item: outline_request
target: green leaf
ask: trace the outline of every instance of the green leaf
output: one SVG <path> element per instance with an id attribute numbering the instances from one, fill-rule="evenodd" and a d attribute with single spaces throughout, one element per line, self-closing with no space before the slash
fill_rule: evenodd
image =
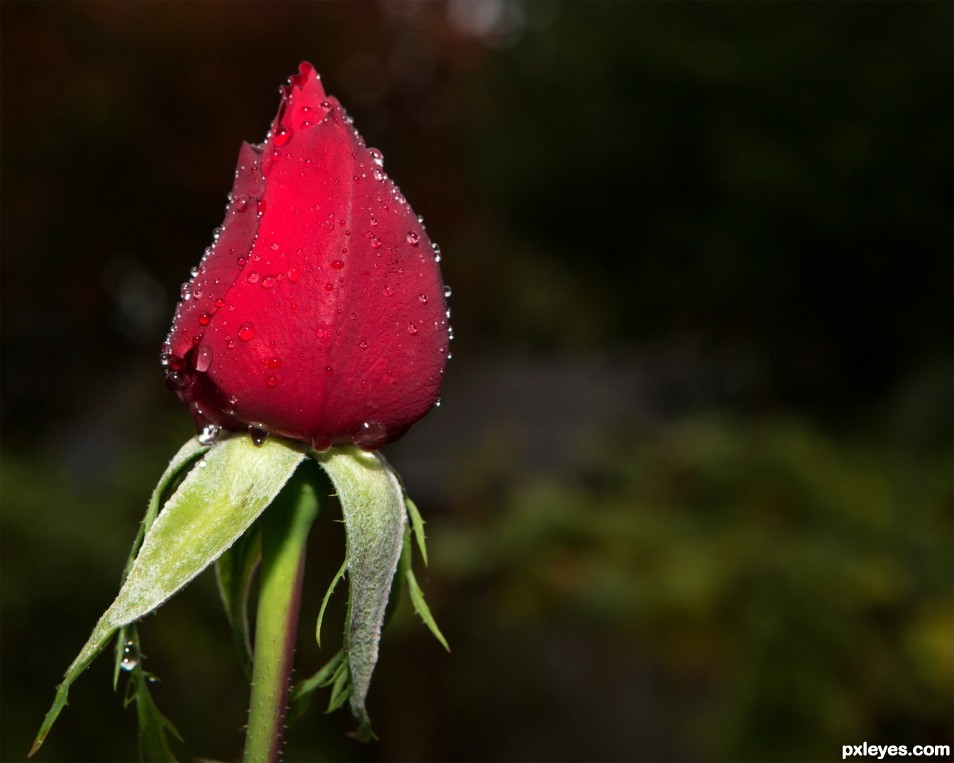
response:
<path id="1" fill-rule="evenodd" d="M 233 638 L 246 678 L 251 679 L 252 661 L 251 631 L 248 614 L 248 602 L 254 573 L 261 559 L 261 535 L 256 525 L 243 535 L 217 560 L 215 565 L 217 585 L 231 630 Z"/>
<path id="2" fill-rule="evenodd" d="M 349 614 L 345 638 L 350 678 L 350 707 L 359 724 L 358 736 L 371 737 L 365 702 L 373 670 L 377 661 L 379 640 L 387 603 L 403 544 L 406 513 L 400 483 L 386 462 L 375 453 L 368 453 L 352 446 L 339 446 L 323 452 L 312 451 L 312 455 L 328 474 L 337 492 L 341 504 L 347 535 L 348 576 L 350 585 Z M 339 704 L 345 683 L 337 679 L 331 705 Z"/>
<path id="3" fill-rule="evenodd" d="M 272 501 L 303 459 L 302 446 L 272 437 L 257 448 L 248 437 L 241 435 L 216 442 L 185 478 L 146 533 L 141 548 L 117 597 L 96 625 L 88 641 L 67 671 L 34 743 L 31 754 L 39 748 L 56 718 L 66 703 L 69 687 L 99 653 L 118 629 L 137 620 L 155 609 L 189 582 L 234 543 Z"/>
<path id="4" fill-rule="evenodd" d="M 425 566 L 428 566 L 428 559 L 424 527 L 424 522 L 416 504 L 410 497 L 405 494 L 405 503 L 410 521 L 411 527 L 419 548 Z"/>
<path id="5" fill-rule="evenodd" d="M 407 583 L 410 596 L 413 607 L 424 623 L 435 637 L 449 653 L 450 648 L 445 638 L 441 632 L 426 602 L 422 591 L 416 579 L 413 569 L 410 538 L 407 537 L 401 557 L 401 572 Z"/>

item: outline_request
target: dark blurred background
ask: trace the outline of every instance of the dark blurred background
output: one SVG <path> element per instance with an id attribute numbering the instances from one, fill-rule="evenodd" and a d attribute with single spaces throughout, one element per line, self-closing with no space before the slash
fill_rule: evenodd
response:
<path id="1" fill-rule="evenodd" d="M 2 13 L 2 760 L 22 760 L 64 670 L 113 596 L 149 492 L 172 454 L 193 432 L 189 416 L 164 387 L 158 356 L 179 289 L 221 220 L 239 143 L 264 139 L 283 82 L 303 58 L 313 62 L 442 246 L 456 337 L 441 406 L 388 452 L 430 523 L 431 567 L 419 575 L 454 653 L 447 656 L 404 606 L 386 634 L 369 704 L 381 742 L 362 747 L 345 736 L 350 720 L 315 708 L 289 733 L 288 761 L 523 761 L 836 760 L 843 744 L 950 744 L 954 674 L 952 599 L 952 33 L 951 3 L 598 3 L 503 0 L 309 3 L 4 2 Z M 182 758 L 237 759 L 248 694 L 207 574 L 140 628 L 158 703 L 183 732 Z M 111 690 L 109 657 L 102 657 L 76 685 L 39 761 L 125 761 L 137 758 L 135 717 Z M 309 636 L 324 589 L 342 559 L 342 531 L 329 510 L 316 526 L 303 613 L 299 676 L 324 662 Z"/>

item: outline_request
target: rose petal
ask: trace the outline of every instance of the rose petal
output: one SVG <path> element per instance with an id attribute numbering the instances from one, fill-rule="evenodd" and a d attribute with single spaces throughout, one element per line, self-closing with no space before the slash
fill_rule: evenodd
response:
<path id="1" fill-rule="evenodd" d="M 250 425 L 326 448 L 333 443 L 353 442 L 370 449 L 397 438 L 435 404 L 446 360 L 448 329 L 443 284 L 431 243 L 418 219 L 380 165 L 380 155 L 367 148 L 336 99 L 326 97 L 312 66 L 305 63 L 283 90 L 282 103 L 266 142 L 259 150 L 244 145 L 231 201 L 222 230 L 191 286 L 193 296 L 179 305 L 169 341 L 171 385 L 191 408 L 199 426 L 212 422 L 233 430 Z M 256 210 L 239 210 L 244 198 L 260 200 Z"/>

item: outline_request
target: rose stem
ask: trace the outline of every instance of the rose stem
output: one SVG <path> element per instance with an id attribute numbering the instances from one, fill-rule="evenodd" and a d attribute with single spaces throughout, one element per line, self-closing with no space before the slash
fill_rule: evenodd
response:
<path id="1" fill-rule="evenodd" d="M 297 629 L 307 539 L 310 527 L 318 511 L 318 500 L 314 486 L 307 478 L 308 470 L 301 467 L 285 486 L 276 500 L 262 515 L 262 560 L 258 608 L 256 623 L 249 720 L 244 757 L 245 763 L 277 763 L 281 751 Z"/>

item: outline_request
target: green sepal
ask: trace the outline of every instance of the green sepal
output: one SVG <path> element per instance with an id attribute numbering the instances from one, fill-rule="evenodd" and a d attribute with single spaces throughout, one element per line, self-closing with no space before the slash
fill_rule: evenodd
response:
<path id="1" fill-rule="evenodd" d="M 341 566 L 329 585 L 320 607 L 316 625 L 316 642 L 320 649 L 321 643 L 321 628 L 326 608 L 337 585 L 345 576 L 348 566 L 348 558 L 346 554 L 345 559 Z"/>
<path id="2" fill-rule="evenodd" d="M 289 701 L 290 705 L 288 715 L 289 723 L 292 723 L 303 715 L 308 708 L 313 694 L 317 689 L 327 687 L 334 683 L 335 677 L 340 666 L 347 668 L 347 658 L 343 648 L 338 650 L 332 658 L 321 668 L 309 678 L 296 684 L 292 690 Z"/>
<path id="3" fill-rule="evenodd" d="M 378 645 L 389 596 L 403 545 L 406 514 L 400 482 L 383 457 L 352 446 L 339 446 L 323 452 L 312 451 L 311 455 L 324 469 L 333 483 L 341 505 L 347 536 L 347 572 L 350 589 L 348 615 L 343 646 L 347 654 L 347 670 L 335 677 L 330 709 L 343 703 L 342 695 L 346 692 L 353 715 L 359 724 L 355 735 L 360 739 L 373 738 L 365 702 L 373 670 L 378 659 Z"/>
<path id="4" fill-rule="evenodd" d="M 150 680 L 155 680 L 153 676 L 144 672 L 142 665 L 142 652 L 138 629 L 133 625 L 120 628 L 115 641 L 113 686 L 114 690 L 118 687 L 119 674 L 124 670 L 132 672 L 127 688 L 125 707 L 131 702 L 136 702 L 142 756 L 147 760 L 166 761 L 174 760 L 166 734 L 170 730 L 181 742 L 181 737 L 170 722 L 157 708 L 149 692 L 147 679 L 140 676 L 148 676 Z M 185 443 L 171 460 L 152 493 L 122 574 L 121 583 L 127 578 L 146 534 L 157 516 L 162 505 L 179 478 L 210 448 L 209 444 L 201 442 L 197 436 Z M 129 668 L 129 653 L 136 655 L 135 667 Z"/>
<path id="5" fill-rule="evenodd" d="M 145 534 L 140 550 L 117 597 L 97 623 L 88 641 L 69 668 L 57 690 L 53 704 L 42 724 L 30 753 L 36 753 L 67 700 L 69 687 L 100 652 L 119 628 L 134 622 L 158 607 L 207 567 L 240 537 L 275 497 L 304 458 L 303 446 L 277 438 L 271 438 L 257 448 L 247 436 L 239 435 L 215 443 L 184 479 Z"/>
<path id="6" fill-rule="evenodd" d="M 248 603 L 254 574 L 261 560 L 261 534 L 256 525 L 238 539 L 215 563 L 216 579 L 219 592 L 231 630 L 234 643 L 246 678 L 250 680 L 252 672 L 252 647 L 251 628 L 248 615 Z"/>
<path id="7" fill-rule="evenodd" d="M 407 584 L 410 597 L 415 612 L 419 615 L 426 626 L 445 649 L 450 652 L 449 645 L 439 628 L 425 600 L 423 592 L 420 587 L 413 572 L 412 547 L 410 540 L 410 531 L 407 531 L 404 547 L 402 551 L 400 565 L 401 573 Z"/>
<path id="8" fill-rule="evenodd" d="M 122 574 L 121 583 L 127 578 L 140 549 L 145 535 L 155 520 L 163 503 L 177 479 L 207 451 L 210 446 L 201 442 L 198 437 L 193 437 L 182 446 L 172 459 L 153 491 L 149 500 L 145 514 L 133 543 Z M 126 629 L 120 629 L 116 640 L 113 681 L 113 689 L 117 689 L 120 672 L 123 666 L 125 648 L 127 643 L 132 642 L 136 651 L 140 651 L 139 638 L 126 633 Z"/>

